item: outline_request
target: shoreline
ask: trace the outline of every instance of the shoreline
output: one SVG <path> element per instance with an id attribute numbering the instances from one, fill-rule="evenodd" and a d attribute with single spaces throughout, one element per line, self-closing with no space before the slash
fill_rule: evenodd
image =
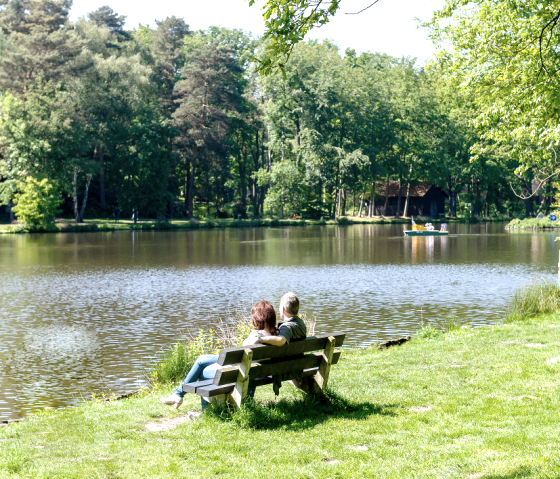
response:
<path id="1" fill-rule="evenodd" d="M 526 218 L 524 219 L 514 219 L 510 221 L 506 228 L 507 230 L 548 231 L 553 231 L 560 230 L 560 219 L 554 222 L 546 218 Z"/>
<path id="2" fill-rule="evenodd" d="M 144 220 L 135 224 L 129 220 L 116 223 L 112 220 L 92 219 L 78 224 L 73 222 L 59 221 L 50 227 L 29 228 L 19 224 L 0 224 L 0 234 L 55 233 L 100 232 L 125 231 L 187 230 L 200 229 L 223 228 L 268 227 L 303 226 L 342 226 L 362 224 L 410 224 L 411 218 L 376 217 L 370 218 L 347 216 L 335 219 L 306 220 L 300 219 L 244 219 L 240 220 L 230 219 L 211 219 L 207 218 L 191 220 L 178 220 L 166 221 Z M 436 223 L 471 223 L 502 222 L 509 221 L 509 218 L 485 218 L 481 219 L 449 218 L 438 219 L 418 218 L 419 223 L 431 222 Z"/>
<path id="3" fill-rule="evenodd" d="M 411 342 L 384 350 L 376 348 L 344 350 L 341 360 L 331 371 L 329 400 L 311 404 L 288 383 L 281 390 L 280 397 L 275 399 L 270 385 L 257 389 L 257 402 L 235 413 L 211 410 L 196 420 L 186 412 L 200 410 L 199 396 L 187 395 L 179 411 L 160 404 L 159 397 L 170 392 L 172 386 L 142 390 L 135 396 L 107 402 L 96 399 L 71 408 L 43 411 L 0 428 L 0 470 L 22 477 L 209 477 L 218 473 L 224 477 L 278 477 L 278 470 L 293 477 L 369 477 L 398 478 L 415 476 L 440 477 L 447 470 L 446 477 L 514 477 L 522 466 L 529 477 L 550 477 L 560 473 L 560 461 L 549 454 L 560 447 L 555 416 L 560 405 L 555 383 L 560 370 L 560 314 L 552 313 L 526 320 L 472 329 L 456 327 L 444 333 L 431 326 L 421 329 Z"/>

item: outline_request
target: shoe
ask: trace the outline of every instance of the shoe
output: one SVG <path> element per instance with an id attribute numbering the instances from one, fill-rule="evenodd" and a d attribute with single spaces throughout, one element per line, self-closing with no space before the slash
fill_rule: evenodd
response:
<path id="1" fill-rule="evenodd" d="M 161 402 L 167 405 L 174 406 L 176 410 L 180 407 L 183 402 L 183 399 L 176 394 L 174 392 L 171 396 L 164 398 L 160 398 Z"/>

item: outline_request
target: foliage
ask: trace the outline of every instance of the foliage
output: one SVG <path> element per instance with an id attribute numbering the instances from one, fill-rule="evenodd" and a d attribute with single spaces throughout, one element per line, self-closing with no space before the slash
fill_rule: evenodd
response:
<path id="1" fill-rule="evenodd" d="M 263 7 L 263 18 L 267 29 L 263 39 L 267 40 L 264 55 L 259 61 L 257 70 L 267 75 L 279 68 L 283 69 L 295 45 L 303 40 L 306 34 L 312 29 L 326 24 L 339 8 L 340 0 L 329 1 L 321 0 L 268 0 Z M 253 6 L 256 0 L 250 0 L 249 5 Z"/>
<path id="2" fill-rule="evenodd" d="M 444 67 L 426 70 L 411 59 L 351 50 L 341 52 L 333 42 L 301 41 L 308 29 L 324 24 L 337 10 L 341 2 L 270 0 L 264 7 L 270 33 L 258 39 L 240 30 L 215 27 L 192 32 L 182 18 L 172 17 L 156 21 L 156 27 L 140 26 L 132 31 L 125 30 L 124 16 L 105 6 L 72 23 L 68 21 L 70 3 L 50 0 L 26 0 L 22 11 L 19 0 L 9 0 L 0 12 L 0 25 L 7 41 L 0 71 L 0 86 L 4 86 L 0 108 L 0 205 L 12 202 L 18 182 L 30 175 L 57 183 L 63 198 L 62 215 L 80 223 L 89 217 L 109 217 L 116 206 L 125 215 L 138 208 L 142 218 L 234 218 L 294 217 L 309 219 L 388 215 L 411 216 L 406 191 L 419 182 L 433 182 L 449 195 L 449 215 L 466 214 L 473 218 L 494 215 L 547 212 L 558 186 L 542 174 L 554 167 L 551 159 L 543 168 L 515 173 L 519 145 L 488 142 L 469 122 L 485 108 L 474 96 L 465 96 Z M 545 199 L 536 209 L 534 199 L 518 200 L 510 186 L 525 197 L 531 193 L 533 179 L 546 179 L 541 192 Z M 391 206 L 379 192 L 388 180 L 400 184 L 400 201 Z M 494 147 L 479 151 L 478 161 L 470 163 L 471 149 L 483 143 Z M 284 75 L 262 75 L 278 66 L 289 53 L 290 61 L 281 64 Z M 532 143 L 525 151 L 538 151 Z M 265 59 L 255 67 L 257 56 Z M 46 56 L 36 55 L 40 47 Z"/>
<path id="3" fill-rule="evenodd" d="M 478 110 L 473 122 L 482 134 L 473 151 L 477 157 L 502 146 L 507 146 L 511 153 L 519 162 L 518 174 L 534 168 L 541 179 L 557 170 L 556 152 L 560 139 L 560 129 L 558 121 L 559 62 L 557 47 L 560 36 L 558 25 L 560 2 L 556 1 L 547 2 L 516 0 L 506 2 L 449 0 L 442 9 L 434 13 L 433 19 L 425 25 L 431 28 L 432 38 L 440 44 L 439 67 L 448 75 L 460 82 L 465 92 L 475 100 Z"/>
<path id="4" fill-rule="evenodd" d="M 48 226 L 53 224 L 55 219 L 56 214 L 60 212 L 58 208 L 62 202 L 56 186 L 46 178 L 41 180 L 28 176 L 25 181 L 18 184 L 18 189 L 21 191 L 15 195 L 13 211 L 18 219 L 26 225 L 37 226 Z"/>

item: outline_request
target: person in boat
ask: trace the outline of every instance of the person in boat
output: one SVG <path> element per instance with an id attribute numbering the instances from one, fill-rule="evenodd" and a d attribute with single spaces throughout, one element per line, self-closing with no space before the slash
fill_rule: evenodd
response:
<path id="1" fill-rule="evenodd" d="M 286 293 L 282 298 L 280 304 L 280 311 L 283 321 L 277 328 L 276 319 L 276 313 L 271 303 L 267 301 L 261 301 L 255 304 L 252 309 L 252 316 L 253 330 L 243 342 L 244 346 L 262 343 L 281 346 L 291 341 L 305 338 L 307 333 L 306 325 L 297 314 L 299 309 L 299 299 L 292 293 Z M 183 389 L 183 385 L 202 380 L 213 379 L 221 366 L 217 364 L 219 356 L 214 354 L 200 355 L 183 381 L 171 396 L 159 399 L 165 404 L 173 406 L 177 409 L 181 406 L 185 393 Z M 251 387 L 247 393 L 249 397 L 254 397 L 255 389 Z M 207 408 L 208 402 L 201 398 L 202 409 Z"/>

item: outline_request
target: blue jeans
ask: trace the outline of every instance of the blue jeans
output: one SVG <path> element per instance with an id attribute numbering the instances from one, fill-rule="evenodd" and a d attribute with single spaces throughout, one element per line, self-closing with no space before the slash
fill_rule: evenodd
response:
<path id="1" fill-rule="evenodd" d="M 199 356 L 184 380 L 175 392 L 181 399 L 186 394 L 183 390 L 183 385 L 201 380 L 214 379 L 217 370 L 221 367 L 217 363 L 219 356 L 208 354 Z M 202 410 L 204 410 L 209 403 L 201 397 Z"/>

